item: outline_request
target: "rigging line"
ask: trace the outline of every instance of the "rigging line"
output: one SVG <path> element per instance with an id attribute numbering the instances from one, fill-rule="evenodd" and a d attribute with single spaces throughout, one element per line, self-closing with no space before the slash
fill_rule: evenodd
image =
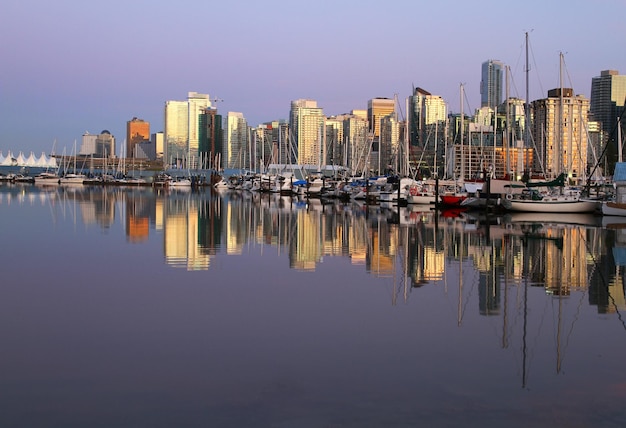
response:
<path id="1" fill-rule="evenodd" d="M 569 82 L 570 88 L 574 88 L 574 86 L 565 61 L 563 58 L 563 62 L 562 60 L 564 70 L 567 77 L 567 81 Z"/>
<path id="2" fill-rule="evenodd" d="M 470 301 L 477 283 L 480 281 L 480 272 L 473 270 L 474 274 L 473 276 L 474 278 L 475 279 L 471 281 L 471 286 L 469 292 L 466 297 L 465 301 L 462 307 L 461 314 L 461 319 L 463 319 L 467 306 L 468 305 Z M 478 274 L 478 280 L 476 280 L 476 274 Z M 462 259 L 461 262 L 462 264 Z"/>

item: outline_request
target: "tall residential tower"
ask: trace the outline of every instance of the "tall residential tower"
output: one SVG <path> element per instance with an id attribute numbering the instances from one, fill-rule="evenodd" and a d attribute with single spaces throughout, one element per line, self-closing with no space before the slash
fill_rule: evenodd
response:
<path id="1" fill-rule="evenodd" d="M 495 110 L 502 102 L 502 93 L 503 71 L 504 67 L 503 63 L 497 60 L 488 60 L 482 63 L 481 81 L 480 85 L 481 101 L 481 107 L 489 107 Z"/>
<path id="2" fill-rule="evenodd" d="M 201 144 L 201 140 L 206 133 L 206 127 L 204 111 L 211 106 L 209 95 L 189 91 L 187 101 L 167 101 L 165 106 L 164 157 L 164 164 L 180 168 L 195 168 L 199 161 L 199 151 Z"/>
<path id="3" fill-rule="evenodd" d="M 290 131 L 294 140 L 297 154 L 296 163 L 302 165 L 315 165 L 320 166 L 324 163 L 325 155 L 325 117 L 322 108 L 318 107 L 316 101 L 308 99 L 300 99 L 291 102 L 290 119 Z"/>
<path id="4" fill-rule="evenodd" d="M 619 75 L 618 70 L 606 70 L 601 72 L 600 76 L 592 78 L 590 105 L 590 111 L 594 119 L 602 124 L 603 131 L 610 134 L 616 135 L 615 129 L 618 117 L 623 113 L 625 104 L 626 94 L 626 75 Z M 624 121 L 622 123 L 622 131 L 626 129 Z M 626 135 L 623 131 L 621 135 Z"/>

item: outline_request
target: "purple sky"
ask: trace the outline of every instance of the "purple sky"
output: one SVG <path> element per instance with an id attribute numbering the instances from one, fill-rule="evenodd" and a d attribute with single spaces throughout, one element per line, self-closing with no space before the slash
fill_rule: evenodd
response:
<path id="1" fill-rule="evenodd" d="M 589 97 L 591 78 L 599 75 L 601 70 L 616 69 L 626 75 L 624 0 L 503 2 L 499 1 L 460 2 L 451 0 L 425 1 L 319 0 L 315 2 L 274 0 L 152 2 L 140 0 L 93 2 L 78 0 L 3 0 L 0 12 L 0 151 L 50 153 L 56 139 L 55 153 L 70 152 L 85 131 L 96 134 L 107 128 L 117 139 L 119 148 L 125 137 L 126 122 L 135 116 L 151 122 L 151 132 L 163 130 L 163 107 L 166 100 L 184 100 L 190 90 L 224 100 L 217 104 L 219 112 L 241 111 L 251 125 L 287 117 L 292 99 L 313 98 L 328 116 L 366 108 L 369 98 L 398 96 L 402 106 L 414 85 L 445 98 L 451 112 L 459 112 L 459 85 L 464 82 L 467 101 L 463 111 L 470 112 L 481 105 L 479 91 L 481 62 L 497 58 L 512 68 L 511 96 L 525 97 L 524 54 L 524 33 L 529 30 L 531 51 L 530 100 L 544 97 L 548 89 L 559 87 L 559 51 L 565 53 L 565 85 Z"/>

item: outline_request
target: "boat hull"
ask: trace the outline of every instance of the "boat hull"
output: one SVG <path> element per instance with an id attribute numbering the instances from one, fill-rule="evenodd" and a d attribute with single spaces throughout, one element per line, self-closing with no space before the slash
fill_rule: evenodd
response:
<path id="1" fill-rule="evenodd" d="M 442 205 L 452 207 L 457 207 L 461 206 L 461 204 L 467 197 L 467 195 L 460 195 L 457 194 L 453 195 L 442 195 L 441 197 L 441 201 Z"/>
<path id="2" fill-rule="evenodd" d="M 603 202 L 601 206 L 601 210 L 603 215 L 618 216 L 626 216 L 626 204 L 622 203 L 608 202 Z"/>
<path id="3" fill-rule="evenodd" d="M 417 194 L 415 195 L 411 195 L 407 196 L 407 202 L 410 204 L 420 204 L 424 205 L 433 204 L 436 202 L 436 196 L 433 194 Z"/>
<path id="4" fill-rule="evenodd" d="M 560 200 L 550 201 L 542 200 L 538 201 L 532 200 L 507 200 L 502 202 L 506 209 L 517 212 L 532 212 L 555 213 L 570 213 L 574 212 L 579 213 L 588 213 L 595 212 L 598 207 L 598 202 L 592 201 L 575 199 L 573 200 Z"/>

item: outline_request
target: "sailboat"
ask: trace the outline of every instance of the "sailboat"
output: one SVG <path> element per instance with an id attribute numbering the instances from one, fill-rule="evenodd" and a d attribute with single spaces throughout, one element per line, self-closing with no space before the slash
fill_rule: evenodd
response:
<path id="1" fill-rule="evenodd" d="M 576 212 L 580 213 L 597 211 L 599 201 L 583 198 L 580 189 L 565 186 L 565 173 L 561 173 L 555 180 L 534 183 L 528 182 L 522 192 L 517 194 L 507 193 L 505 199 L 501 202 L 503 207 L 510 211 L 533 212 L 566 213 Z M 564 91 L 562 81 L 563 54 L 560 52 L 560 88 L 558 95 L 560 99 L 559 106 L 561 117 L 558 127 L 558 139 L 554 150 L 559 160 L 562 155 L 561 148 L 564 134 L 563 123 L 563 114 L 564 104 L 563 95 Z M 528 33 L 526 33 L 526 60 L 528 64 Z M 524 126 L 530 126 L 527 119 Z M 528 86 L 527 88 L 527 101 L 528 99 Z M 528 135 L 527 129 L 524 136 Z M 528 66 L 525 71 L 528 73 Z"/>
<path id="2" fill-rule="evenodd" d="M 76 140 L 74 143 L 73 172 L 70 173 L 66 172 L 63 176 L 59 178 L 59 184 L 64 185 L 82 185 L 87 178 L 85 174 L 79 173 L 76 172 L 77 153 L 76 152 Z"/>

